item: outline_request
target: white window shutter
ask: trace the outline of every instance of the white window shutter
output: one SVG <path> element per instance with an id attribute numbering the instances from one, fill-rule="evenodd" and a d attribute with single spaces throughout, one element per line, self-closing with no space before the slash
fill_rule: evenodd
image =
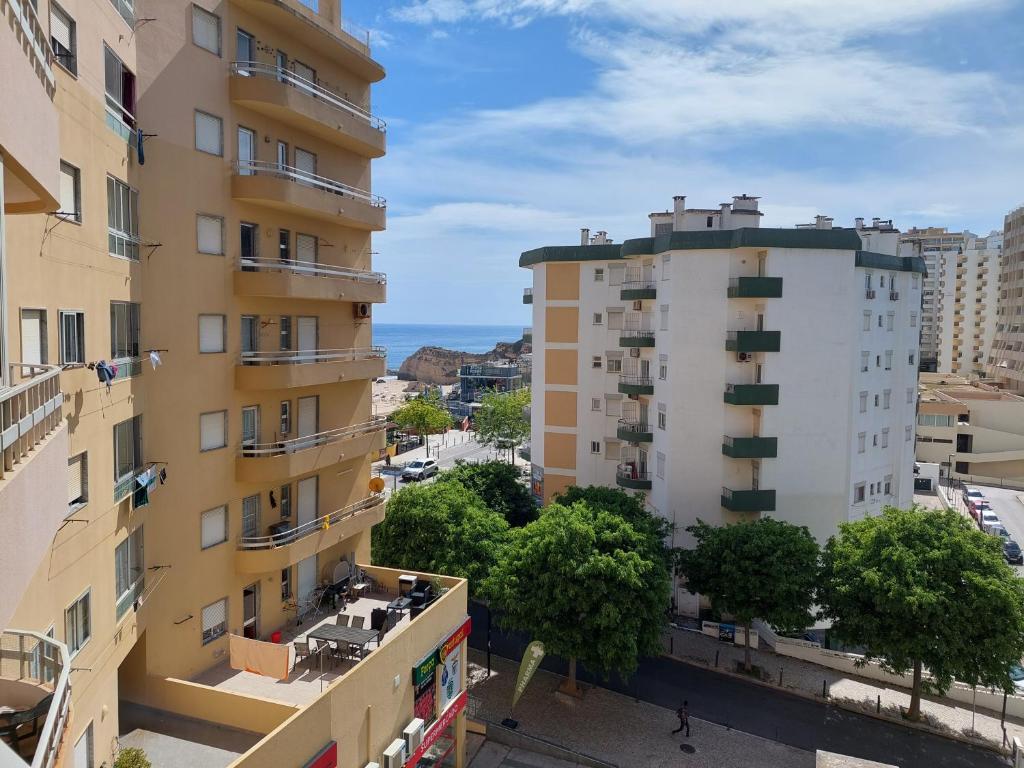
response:
<path id="1" fill-rule="evenodd" d="M 196 45 L 218 55 L 220 54 L 219 17 L 193 5 L 193 40 Z"/>
<path id="2" fill-rule="evenodd" d="M 204 632 L 211 630 L 220 625 L 226 623 L 226 599 L 222 599 L 214 603 L 203 608 L 202 613 L 202 628 Z"/>
<path id="3" fill-rule="evenodd" d="M 62 167 L 60 173 L 60 185 L 59 189 L 60 197 L 60 212 L 64 214 L 77 214 L 77 204 L 75 190 L 76 185 L 74 173 L 69 171 Z"/>
<path id="4" fill-rule="evenodd" d="M 74 502 L 79 499 L 82 495 L 83 461 L 83 455 L 80 454 L 69 459 L 68 468 L 68 498 L 69 504 Z"/>
<path id="5" fill-rule="evenodd" d="M 50 25 L 50 29 L 51 37 L 66 50 L 72 51 L 71 38 L 71 26 L 70 21 L 64 13 L 51 4 Z"/>
<path id="6" fill-rule="evenodd" d="M 222 122 L 220 118 L 197 111 L 195 117 L 196 148 L 207 153 L 218 155 L 223 155 L 222 128 Z"/>
<path id="7" fill-rule="evenodd" d="M 296 238 L 296 242 L 297 260 L 301 262 L 314 263 L 317 257 L 317 237 L 309 235 L 298 234 Z"/>
<path id="8" fill-rule="evenodd" d="M 198 252 L 216 255 L 222 255 L 224 251 L 223 246 L 223 218 L 199 215 L 197 219 L 197 236 Z"/>
<path id="9" fill-rule="evenodd" d="M 222 506 L 217 508 L 204 512 L 201 519 L 201 545 L 204 549 L 215 545 L 221 543 L 226 540 L 226 508 Z"/>
<path id="10" fill-rule="evenodd" d="M 220 448 L 226 444 L 225 427 L 225 420 L 223 412 L 201 414 L 201 450 L 210 450 Z"/>
<path id="11" fill-rule="evenodd" d="M 220 315 L 199 315 L 199 352 L 204 353 L 213 353 L 224 352 L 224 317 Z"/>

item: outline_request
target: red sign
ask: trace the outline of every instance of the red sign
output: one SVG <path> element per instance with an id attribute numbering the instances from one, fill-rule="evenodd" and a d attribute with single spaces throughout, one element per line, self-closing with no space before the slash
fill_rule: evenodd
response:
<path id="1" fill-rule="evenodd" d="M 439 738 L 455 720 L 458 715 L 465 709 L 468 701 L 468 693 L 464 690 L 426 734 L 423 741 L 405 764 L 404 768 L 414 768 L 426 752 Z"/>
<path id="2" fill-rule="evenodd" d="M 337 743 L 333 741 L 326 746 L 313 758 L 304 765 L 304 768 L 337 768 Z"/>
<path id="3" fill-rule="evenodd" d="M 471 618 L 467 617 L 464 623 L 447 639 L 442 643 L 438 650 L 441 662 L 444 662 L 448 655 L 469 637 L 471 629 Z"/>

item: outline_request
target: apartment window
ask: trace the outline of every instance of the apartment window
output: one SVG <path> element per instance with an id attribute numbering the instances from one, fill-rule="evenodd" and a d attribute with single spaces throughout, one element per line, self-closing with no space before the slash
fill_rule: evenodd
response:
<path id="1" fill-rule="evenodd" d="M 894 330 L 895 313 L 889 312 L 886 317 L 886 330 L 890 332 Z"/>
<path id="2" fill-rule="evenodd" d="M 594 282 L 603 282 L 605 277 L 605 270 L 602 268 L 595 268 L 594 273 Z"/>
<path id="3" fill-rule="evenodd" d="M 60 197 L 60 209 L 58 214 L 63 220 L 80 223 L 82 219 L 80 177 L 80 170 L 66 162 L 60 161 L 60 168 L 59 191 Z"/>
<path id="4" fill-rule="evenodd" d="M 622 309 L 617 309 L 609 308 L 607 311 L 607 326 L 609 330 L 619 330 L 623 329 L 624 313 Z"/>
<path id="5" fill-rule="evenodd" d="M 661 280 L 667 280 L 670 278 L 671 258 L 669 255 L 662 255 L 662 273 Z"/>
<path id="6" fill-rule="evenodd" d="M 892 370 L 892 365 L 893 353 L 890 349 L 885 352 L 885 370 Z"/>
<path id="7" fill-rule="evenodd" d="M 883 324 L 883 318 L 880 312 L 877 319 L 877 322 L 878 328 L 882 328 Z"/>
<path id="8" fill-rule="evenodd" d="M 859 413 L 866 413 L 867 407 L 868 394 L 866 391 L 859 394 Z"/>
<path id="9" fill-rule="evenodd" d="M 662 410 L 663 406 L 659 406 L 659 411 L 657 414 L 657 425 L 659 430 L 666 430 L 667 416 L 666 412 Z"/>
<path id="10" fill-rule="evenodd" d="M 259 524 L 261 513 L 261 498 L 259 494 L 255 494 L 242 499 L 242 537 L 253 537 L 257 535 L 259 530 Z"/>
<path id="11" fill-rule="evenodd" d="M 76 22 L 56 4 L 51 2 L 50 7 L 50 37 L 55 60 L 65 69 L 73 75 L 77 75 L 77 67 Z"/>
<path id="12" fill-rule="evenodd" d="M 591 398 L 591 411 L 601 411 L 602 402 L 600 398 Z"/>
<path id="13" fill-rule="evenodd" d="M 60 324 L 59 332 L 60 336 L 61 364 L 67 365 L 74 364 L 82 364 L 86 363 L 85 356 L 84 312 L 79 311 L 61 310 L 59 314 Z"/>
<path id="14" fill-rule="evenodd" d="M 202 152 L 223 157 L 223 126 L 221 118 L 201 111 L 195 110 L 195 148 Z"/>
<path id="15" fill-rule="evenodd" d="M 913 352 L 909 354 L 908 359 L 908 364 L 912 366 L 915 364 L 915 355 Z"/>
<path id="16" fill-rule="evenodd" d="M 116 617 L 118 621 L 138 599 L 144 588 L 144 578 L 145 572 L 143 527 L 140 526 L 115 548 L 115 579 Z"/>
<path id="17" fill-rule="evenodd" d="M 196 218 L 197 226 L 197 249 L 199 253 L 214 255 L 224 255 L 224 221 L 222 217 L 202 214 L 198 214 Z"/>
<path id="18" fill-rule="evenodd" d="M 876 432 L 872 437 L 872 446 L 874 447 L 878 447 L 878 436 Z"/>
<path id="19" fill-rule="evenodd" d="M 910 327 L 917 327 L 917 312 L 910 312 Z"/>
<path id="20" fill-rule="evenodd" d="M 882 367 L 881 366 L 881 355 L 876 355 L 876 368 Z"/>
<path id="21" fill-rule="evenodd" d="M 207 549 L 227 541 L 227 508 L 225 504 L 212 509 L 203 512 L 201 516 L 201 549 Z"/>
<path id="22" fill-rule="evenodd" d="M 65 610 L 65 642 L 72 655 L 77 654 L 91 637 L 91 629 L 90 590 L 87 591 L 82 595 Z"/>
<path id="23" fill-rule="evenodd" d="M 603 321 L 603 317 L 602 313 L 593 313 L 593 325 L 601 325 Z"/>
<path id="24" fill-rule="evenodd" d="M 281 600 L 288 600 L 292 598 L 291 577 L 291 568 L 284 568 L 281 572 Z"/>
<path id="25" fill-rule="evenodd" d="M 714 217 L 712 216 L 707 216 L 706 219 L 706 227 L 708 228 L 712 228 L 714 223 Z"/>
<path id="26" fill-rule="evenodd" d="M 866 351 L 861 351 L 861 372 L 867 372 L 869 368 L 869 360 L 870 354 Z"/>
<path id="27" fill-rule="evenodd" d="M 200 314 L 199 319 L 199 352 L 204 354 L 221 353 L 226 352 L 226 316 L 215 314 Z"/>
<path id="28" fill-rule="evenodd" d="M 590 450 L 591 454 L 601 454 L 601 445 L 600 441 L 591 441 L 590 446 Z"/>
<path id="29" fill-rule="evenodd" d="M 884 477 L 883 492 L 886 496 L 892 496 L 892 474 Z"/>
<path id="30" fill-rule="evenodd" d="M 281 436 L 287 436 L 291 431 L 291 400 L 286 400 L 280 402 L 280 428 Z"/>
<path id="31" fill-rule="evenodd" d="M 288 518 L 291 514 L 291 484 L 287 484 L 280 487 L 280 514 L 281 518 Z"/>
<path id="32" fill-rule="evenodd" d="M 318 260 L 318 237 L 300 233 L 296 235 L 296 257 L 297 261 L 310 264 L 315 264 Z"/>
<path id="33" fill-rule="evenodd" d="M 912 437 L 912 426 L 908 424 L 905 428 L 905 441 L 911 441 Z"/>
<path id="34" fill-rule="evenodd" d="M 114 459 L 114 478 L 115 484 L 131 476 L 142 463 L 142 447 L 141 414 L 119 423 L 113 427 Z"/>
<path id="35" fill-rule="evenodd" d="M 935 427 L 951 427 L 955 426 L 954 415 L 940 414 L 919 413 L 917 422 L 920 426 Z"/>
<path id="36" fill-rule="evenodd" d="M 863 432 L 858 434 L 858 453 L 861 454 L 865 453 L 866 447 L 866 433 Z"/>
<path id="37" fill-rule="evenodd" d="M 288 351 L 292 350 L 292 318 L 289 316 L 280 316 L 279 321 L 279 349 L 282 351 Z"/>
<path id="38" fill-rule="evenodd" d="M 108 228 L 108 251 L 110 255 L 137 261 L 139 257 L 138 192 L 120 180 L 108 175 L 107 180 Z"/>
<path id="39" fill-rule="evenodd" d="M 914 400 L 914 388 L 907 388 L 906 393 L 906 400 L 907 404 L 913 404 Z"/>
<path id="40" fill-rule="evenodd" d="M 606 369 L 608 373 L 621 373 L 622 369 L 622 359 L 618 358 L 608 357 Z"/>
<path id="41" fill-rule="evenodd" d="M 659 363 L 659 373 L 658 371 L 659 380 L 667 380 L 668 362 L 662 359 Z"/>
<path id="42" fill-rule="evenodd" d="M 105 92 L 106 108 L 109 114 L 128 128 L 133 128 L 135 124 L 135 76 L 113 52 L 110 48 L 104 45 Z"/>
<path id="43" fill-rule="evenodd" d="M 76 768 L 94 768 L 94 748 L 93 725 L 91 721 L 83 733 L 75 743 L 73 753 L 74 757 L 73 764 Z"/>
<path id="44" fill-rule="evenodd" d="M 876 409 L 879 405 L 879 395 L 875 394 L 873 399 L 874 401 L 874 406 Z"/>
<path id="45" fill-rule="evenodd" d="M 592 356 L 592 369 L 596 369 L 600 370 L 603 364 L 602 361 L 602 357 L 599 355 L 595 356 Z"/>
<path id="46" fill-rule="evenodd" d="M 865 273 L 865 290 L 869 292 L 872 288 L 873 282 L 873 277 L 871 273 Z"/>
<path id="47" fill-rule="evenodd" d="M 865 500 L 865 483 L 859 483 L 854 486 L 854 491 L 853 500 L 854 504 L 863 503 Z"/>
<path id="48" fill-rule="evenodd" d="M 868 310 L 863 312 L 863 331 L 871 331 L 871 320 L 872 314 L 870 310 Z"/>
<path id="49" fill-rule="evenodd" d="M 192 5 L 192 38 L 195 45 L 219 56 L 221 52 L 221 22 L 220 17 L 205 10 L 196 5 Z"/>
<path id="50" fill-rule="evenodd" d="M 78 510 L 88 502 L 88 462 L 87 451 L 68 458 L 68 502 L 70 511 Z"/>
<path id="51" fill-rule="evenodd" d="M 226 634 L 227 608 L 227 598 L 225 597 L 203 608 L 201 616 L 202 638 L 202 644 L 207 644 Z"/>
<path id="52" fill-rule="evenodd" d="M 669 331 L 669 307 L 666 305 L 662 305 L 660 308 L 660 329 L 663 331 Z"/>
<path id="53" fill-rule="evenodd" d="M 279 260 L 284 261 L 289 261 L 291 256 L 291 234 L 289 230 L 285 229 L 279 229 Z"/>
<path id="54" fill-rule="evenodd" d="M 869 493 L 873 499 L 875 493 L 875 483 L 870 483 L 869 488 Z"/>
<path id="55" fill-rule="evenodd" d="M 605 401 L 605 412 L 607 416 L 619 417 L 622 413 L 622 400 L 621 396 L 606 396 Z"/>
<path id="56" fill-rule="evenodd" d="M 887 448 L 889 444 L 889 428 L 883 428 L 881 432 L 881 448 Z"/>
<path id="57" fill-rule="evenodd" d="M 140 304 L 129 302 L 110 302 L 111 353 L 111 359 L 118 360 L 138 357 L 140 353 Z"/>
<path id="58" fill-rule="evenodd" d="M 883 393 L 883 409 L 890 409 L 891 405 L 891 390 L 886 389 Z"/>
<path id="59" fill-rule="evenodd" d="M 205 452 L 222 448 L 226 446 L 227 422 L 227 410 L 212 412 L 200 414 L 200 450 Z"/>
<path id="60" fill-rule="evenodd" d="M 658 478 L 664 479 L 665 475 L 666 455 L 661 452 L 657 452 L 656 457 L 656 474 Z"/>

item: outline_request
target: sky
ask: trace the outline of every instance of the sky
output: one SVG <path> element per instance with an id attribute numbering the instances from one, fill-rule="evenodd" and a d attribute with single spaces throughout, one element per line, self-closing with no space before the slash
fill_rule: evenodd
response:
<path id="1" fill-rule="evenodd" d="M 374 164 L 374 191 L 388 199 L 388 231 L 374 236 L 375 266 L 389 275 L 388 303 L 374 311 L 378 323 L 530 324 L 530 308 L 520 302 L 532 275 L 517 266 L 520 252 L 545 245 L 578 244 L 580 227 L 607 231 L 614 242 L 649 235 L 648 212 L 670 208 L 672 195 L 686 195 L 690 207 L 715 207 L 741 193 L 761 196 L 762 226 L 792 226 L 824 213 L 849 226 L 857 216 L 891 218 L 899 229 L 935 225 L 982 234 L 1001 227 L 1004 214 L 1024 201 L 1024 0 L 423 0 L 342 0 L 344 17 L 370 30 L 373 53 L 389 74 L 373 91 L 373 111 L 388 122 L 388 155 Z"/>

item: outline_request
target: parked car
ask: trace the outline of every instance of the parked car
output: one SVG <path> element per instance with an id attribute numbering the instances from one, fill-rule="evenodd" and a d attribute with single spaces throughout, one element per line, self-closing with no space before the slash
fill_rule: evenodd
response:
<path id="1" fill-rule="evenodd" d="M 1019 665 L 1013 665 L 1010 670 L 1010 677 L 1018 693 L 1019 694 L 1024 692 L 1024 667 L 1018 664 Z"/>
<path id="2" fill-rule="evenodd" d="M 1015 565 L 1024 565 L 1024 552 L 1018 544 L 1012 538 L 1007 538 L 1003 544 L 1003 548 L 1004 556 L 1008 564 Z M 1021 671 L 1021 682 L 1024 683 L 1024 671 Z"/>
<path id="3" fill-rule="evenodd" d="M 988 533 L 993 536 L 999 537 L 1004 540 L 1007 540 L 1011 538 L 1007 529 L 1001 524 L 994 524 L 989 527 Z"/>
<path id="4" fill-rule="evenodd" d="M 1001 521 L 995 513 L 989 510 L 986 510 L 981 513 L 980 525 L 981 529 L 987 533 L 992 525 L 1000 525 Z"/>
<path id="5" fill-rule="evenodd" d="M 435 460 L 431 459 L 425 459 L 423 460 L 415 460 L 408 465 L 403 471 L 401 477 L 405 480 L 424 480 L 437 473 L 439 468 Z"/>
<path id="6" fill-rule="evenodd" d="M 977 521 L 981 512 L 992 509 L 991 505 L 987 500 L 981 499 L 975 499 L 967 502 L 968 510 L 972 517 Z"/>
<path id="7" fill-rule="evenodd" d="M 981 500 L 985 498 L 981 490 L 972 486 L 964 486 L 963 493 L 962 492 L 964 502 L 969 504 L 972 500 Z"/>

